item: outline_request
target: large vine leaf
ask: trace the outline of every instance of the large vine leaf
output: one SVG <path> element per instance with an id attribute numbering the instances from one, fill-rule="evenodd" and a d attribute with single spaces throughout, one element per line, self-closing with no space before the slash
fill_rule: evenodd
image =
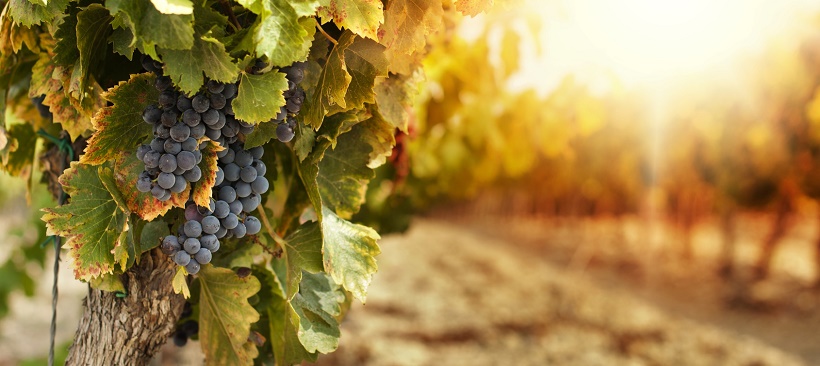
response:
<path id="1" fill-rule="evenodd" d="M 96 95 L 101 93 L 100 87 L 94 82 L 89 93 L 93 95 L 89 98 L 85 98 L 85 104 L 80 104 L 72 99 L 67 89 L 72 79 L 72 73 L 70 68 L 62 67 L 55 64 L 52 56 L 45 52 L 41 52 L 38 60 L 32 68 L 32 77 L 29 92 L 29 97 L 36 97 L 42 95 L 46 96 L 42 103 L 49 107 L 54 122 L 61 123 L 62 127 L 68 132 L 72 138 L 76 138 L 92 127 L 91 114 L 102 106 L 103 100 Z"/>
<path id="2" fill-rule="evenodd" d="M 148 192 L 143 193 L 136 189 L 136 182 L 139 176 L 144 170 L 144 163 L 138 159 L 133 151 L 123 151 L 114 161 L 114 179 L 118 188 L 122 195 L 124 203 L 128 210 L 136 214 L 144 220 L 150 221 L 166 213 L 173 207 L 183 207 L 188 199 L 189 195 L 188 189 L 181 193 L 173 193 L 170 199 L 164 202 L 156 199 Z"/>
<path id="3" fill-rule="evenodd" d="M 229 269 L 205 265 L 199 273 L 200 294 L 199 333 L 202 349 L 209 364 L 220 365 L 253 365 L 253 360 L 258 354 L 256 346 L 248 340 L 251 325 L 259 320 L 259 313 L 248 303 L 248 299 L 260 290 L 260 283 L 253 275 L 241 278 Z"/>
<path id="4" fill-rule="evenodd" d="M 334 46 L 327 58 L 326 62 L 319 73 L 316 85 L 305 100 L 300 113 L 305 123 L 315 129 L 319 129 L 321 125 L 326 112 L 331 106 L 336 105 L 342 107 L 346 106 L 345 96 L 352 79 L 348 72 L 344 57 L 345 51 L 355 40 L 355 35 L 349 31 L 345 31 Z"/>
<path id="5" fill-rule="evenodd" d="M 336 283 L 343 285 L 345 289 L 351 292 L 353 296 L 361 302 L 365 302 L 366 293 L 373 274 L 378 270 L 375 258 L 380 252 L 379 246 L 376 242 L 380 237 L 376 231 L 366 226 L 355 224 L 340 218 L 330 209 L 323 207 L 322 231 L 323 235 L 324 269 Z"/>
<path id="6" fill-rule="evenodd" d="M 166 49 L 190 49 L 194 42 L 193 18 L 192 14 L 162 14 L 150 1 L 140 0 L 106 0 L 105 5 L 116 18 L 113 24 L 116 28 L 127 27 L 134 36 L 133 41 L 136 46 L 146 53 L 154 57 L 156 56 L 154 46 Z"/>
<path id="7" fill-rule="evenodd" d="M 240 82 L 237 95 L 233 102 L 233 109 L 237 119 L 250 123 L 257 123 L 266 122 L 276 117 L 279 112 L 281 106 L 285 105 L 285 100 L 282 92 L 288 89 L 288 84 L 285 74 L 277 72 L 268 72 L 261 75 L 254 75 L 243 73 L 240 78 Z"/>
<path id="8" fill-rule="evenodd" d="M 426 42 L 426 36 L 439 28 L 443 13 L 442 2 L 437 0 L 395 0 L 388 2 L 385 11 L 385 18 L 384 25 L 379 29 L 380 43 L 386 46 L 389 60 L 399 59 L 423 49 Z"/>
<path id="9" fill-rule="evenodd" d="M 124 238 L 122 234 L 128 230 L 128 217 L 119 207 L 117 203 L 103 183 L 103 179 L 112 179 L 112 170 L 108 166 L 94 166 L 72 162 L 71 167 L 65 171 L 59 180 L 71 198 L 70 203 L 54 208 L 46 208 L 42 218 L 46 223 L 48 235 L 60 235 L 67 238 L 65 246 L 69 248 L 69 256 L 73 257 L 75 277 L 87 281 L 104 274 L 113 273 L 115 262 L 113 250 Z"/>
<path id="10" fill-rule="evenodd" d="M 62 66 L 73 66 L 80 56 L 77 46 L 77 14 L 80 8 L 72 7 L 64 18 L 62 23 L 58 26 L 53 36 L 55 42 L 53 50 L 55 55 L 54 60 L 55 64 Z"/>
<path id="11" fill-rule="evenodd" d="M 116 158 L 124 151 L 132 151 L 152 134 L 152 127 L 143 121 L 142 113 L 147 105 L 155 103 L 159 93 L 153 85 L 156 76 L 149 74 L 138 74 L 133 76 L 127 81 L 121 83 L 103 94 L 103 98 L 114 105 L 102 109 L 95 117 L 93 121 L 95 132 L 89 140 L 84 154 L 80 158 L 81 162 L 87 164 L 100 164 Z"/>
<path id="12" fill-rule="evenodd" d="M 415 72 L 409 75 L 401 74 L 394 74 L 386 79 L 381 79 L 379 83 L 374 87 L 378 109 L 378 113 L 382 116 L 384 120 L 390 123 L 404 132 L 408 132 L 409 111 L 414 98 L 418 93 L 419 85 L 423 78 L 422 72 Z"/>
<path id="13" fill-rule="evenodd" d="M 159 49 L 165 65 L 165 72 L 182 91 L 190 95 L 196 93 L 204 83 L 203 73 L 209 78 L 221 82 L 229 83 L 234 81 L 239 71 L 238 67 L 234 64 L 232 59 L 225 50 L 225 46 L 219 41 L 211 37 L 197 36 L 193 42 L 193 46 L 189 49 L 176 50 L 172 49 Z"/>
<path id="14" fill-rule="evenodd" d="M 346 28 L 358 35 L 376 40 L 378 30 L 384 19 L 382 0 L 321 0 L 321 6 L 317 11 L 323 22 L 327 22 L 331 20 L 340 27 Z"/>
<path id="15" fill-rule="evenodd" d="M 264 281 L 265 294 L 260 294 L 260 298 L 268 299 L 263 307 L 268 319 L 269 339 L 276 364 L 286 366 L 298 364 L 305 360 L 312 363 L 318 358 L 318 353 L 311 353 L 306 350 L 299 339 L 298 335 L 300 323 L 300 318 L 288 300 L 288 296 L 284 294 L 283 290 L 279 285 L 279 281 L 275 274 L 267 269 L 256 270 Z"/>
<path id="16" fill-rule="evenodd" d="M 15 24 L 21 24 L 26 27 L 31 27 L 45 22 L 49 22 L 64 12 L 69 3 L 69 0 L 50 0 L 41 4 L 36 4 L 27 0 L 10 0 L 8 4 L 9 10 L 9 15 Z"/>
<path id="17" fill-rule="evenodd" d="M 386 77 L 389 64 L 384 54 L 384 47 L 372 40 L 357 37 L 355 41 L 345 50 L 345 60 L 351 79 L 345 98 L 345 103 L 347 108 L 355 109 L 362 108 L 365 103 L 375 103 L 374 85 L 377 78 Z"/>

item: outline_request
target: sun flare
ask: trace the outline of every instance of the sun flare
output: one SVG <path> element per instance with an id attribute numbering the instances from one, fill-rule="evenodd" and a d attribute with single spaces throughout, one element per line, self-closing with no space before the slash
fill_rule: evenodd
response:
<path id="1" fill-rule="evenodd" d="M 682 1 L 660 0 L 575 0 L 549 4 L 543 1 L 530 0 L 529 5 L 532 10 L 541 14 L 544 27 L 540 38 L 544 52 L 531 66 L 549 80 L 547 84 L 557 84 L 557 80 L 570 73 L 588 78 L 592 75 L 613 75 L 626 84 L 655 85 L 681 79 L 695 73 L 709 72 L 720 73 L 745 55 L 760 50 L 770 38 L 789 29 L 793 30 L 801 21 L 801 10 L 817 6 L 801 0 L 775 2 L 762 0 L 692 0 Z"/>

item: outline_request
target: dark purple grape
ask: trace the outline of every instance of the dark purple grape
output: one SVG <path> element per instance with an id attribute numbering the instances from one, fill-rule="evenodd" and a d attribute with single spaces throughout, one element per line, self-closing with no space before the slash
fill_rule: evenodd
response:
<path id="1" fill-rule="evenodd" d="M 170 138 L 170 128 L 160 124 L 155 127 L 153 131 L 156 138 L 160 138 L 165 139 Z"/>
<path id="2" fill-rule="evenodd" d="M 252 165 L 257 171 L 257 176 L 264 176 L 266 172 L 266 165 L 260 160 L 255 160 L 253 164 Z"/>
<path id="3" fill-rule="evenodd" d="M 152 186 L 151 178 L 144 172 L 139 176 L 136 186 L 137 190 L 143 193 L 149 192 L 151 190 Z"/>
<path id="4" fill-rule="evenodd" d="M 236 192 L 234 188 L 230 186 L 225 186 L 221 187 L 218 194 L 218 198 L 221 200 L 228 202 L 229 204 L 234 201 L 236 200 Z"/>
<path id="5" fill-rule="evenodd" d="M 141 64 L 143 68 L 144 69 L 149 72 L 155 72 L 159 70 L 154 66 L 154 62 L 149 56 L 145 55 L 143 55 L 140 60 Z"/>
<path id="6" fill-rule="evenodd" d="M 163 172 L 164 173 L 160 173 L 157 179 L 157 183 L 161 188 L 165 189 L 169 189 L 173 187 L 176 181 L 175 175 L 171 173 Z"/>
<path id="7" fill-rule="evenodd" d="M 255 210 L 259 205 L 261 201 L 261 196 L 255 193 L 247 197 L 242 198 L 239 200 L 243 207 L 243 211 L 249 213 Z"/>
<path id="8" fill-rule="evenodd" d="M 203 235 L 200 239 L 200 243 L 202 248 L 207 248 L 205 249 L 212 250 L 216 247 L 216 243 L 218 240 L 215 234 L 208 234 L 207 235 Z"/>
<path id="9" fill-rule="evenodd" d="M 160 152 L 160 153 L 164 152 L 164 145 L 165 139 L 158 138 L 154 138 L 150 143 L 150 148 L 154 151 Z"/>
<path id="10" fill-rule="evenodd" d="M 219 118 L 219 114 L 218 110 L 214 109 L 209 109 L 201 115 L 202 121 L 205 125 L 212 126 L 218 122 Z"/>
<path id="11" fill-rule="evenodd" d="M 235 215 L 239 215 L 243 210 L 243 206 L 241 202 L 242 201 L 237 200 L 229 203 L 230 212 L 234 214 Z"/>
<path id="12" fill-rule="evenodd" d="M 201 245 L 198 239 L 190 237 L 184 241 L 183 246 L 184 250 L 188 253 L 190 254 L 194 254 L 200 250 L 201 246 Z"/>
<path id="13" fill-rule="evenodd" d="M 159 165 L 159 161 L 161 157 L 161 153 L 160 153 L 156 151 L 149 151 L 149 152 L 145 154 L 143 161 L 144 163 L 146 168 L 157 168 Z"/>
<path id="14" fill-rule="evenodd" d="M 161 108 L 165 109 L 174 107 L 176 104 L 177 97 L 175 92 L 170 90 L 164 90 L 159 96 L 158 101 Z"/>
<path id="15" fill-rule="evenodd" d="M 241 180 L 244 182 L 251 183 L 257 179 L 258 173 L 256 169 L 254 167 L 250 166 L 245 166 L 247 167 L 242 168 L 239 175 Z"/>
<path id="16" fill-rule="evenodd" d="M 182 149 L 182 147 L 180 143 L 175 141 L 172 139 L 166 139 L 163 145 L 163 147 L 162 151 L 169 154 L 178 154 Z"/>
<path id="17" fill-rule="evenodd" d="M 174 186 L 169 189 L 173 193 L 180 193 L 184 192 L 188 185 L 186 184 L 188 183 L 186 179 L 181 175 L 175 175 L 175 182 Z"/>
<path id="18" fill-rule="evenodd" d="M 186 265 L 192 260 L 191 255 L 187 252 L 183 250 L 180 250 L 174 255 L 173 260 L 177 265 L 185 266 Z"/>
<path id="19" fill-rule="evenodd" d="M 257 146 L 248 150 L 255 161 L 256 160 L 261 159 L 261 158 L 264 154 L 264 150 L 262 146 Z"/>
<path id="20" fill-rule="evenodd" d="M 217 109 L 221 109 L 225 107 L 227 103 L 227 100 L 225 96 L 219 93 L 212 93 L 209 100 L 210 102 L 210 107 L 213 108 Z"/>
<path id="21" fill-rule="evenodd" d="M 191 137 L 191 128 L 187 125 L 183 123 L 176 123 L 170 130 L 170 135 L 173 140 L 181 143 Z"/>
<path id="22" fill-rule="evenodd" d="M 159 160 L 159 167 L 162 172 L 170 173 L 176 171 L 177 167 L 176 157 L 171 154 L 162 154 Z"/>
<path id="23" fill-rule="evenodd" d="M 204 218 L 203 217 L 199 212 L 196 205 L 191 203 L 186 206 L 184 215 L 187 222 L 188 221 L 192 220 L 196 221 L 200 221 Z M 182 227 L 184 234 L 184 224 Z"/>
<path id="24" fill-rule="evenodd" d="M 229 99 L 235 96 L 237 91 L 237 85 L 235 84 L 225 84 L 223 89 L 221 93 L 225 98 Z"/>
<path id="25" fill-rule="evenodd" d="M 177 331 L 175 332 L 174 332 L 172 337 L 174 345 L 178 347 L 183 347 L 187 344 L 188 338 L 183 331 Z"/>
<path id="26" fill-rule="evenodd" d="M 240 150 L 236 151 L 235 156 L 234 163 L 240 167 L 244 167 L 248 166 L 253 162 L 253 158 L 251 154 L 247 151 L 243 150 Z"/>
<path id="27" fill-rule="evenodd" d="M 203 113 L 208 110 L 210 106 L 210 102 L 208 97 L 203 94 L 197 94 L 192 100 L 192 107 L 195 111 L 199 113 Z"/>
<path id="28" fill-rule="evenodd" d="M 259 176 L 251 185 L 252 191 L 255 193 L 259 194 L 263 194 L 268 191 L 269 187 L 269 183 L 267 179 L 265 177 Z"/>
<path id="29" fill-rule="evenodd" d="M 175 255 L 180 249 L 181 251 L 181 246 L 176 236 L 168 235 L 163 240 L 161 245 L 161 249 L 164 254 L 171 256 Z"/>
<path id="30" fill-rule="evenodd" d="M 232 230 L 232 232 L 235 238 L 241 238 L 245 236 L 246 234 L 246 228 L 244 224 L 242 223 L 238 223 Z"/>
<path id="31" fill-rule="evenodd" d="M 166 76 L 158 76 L 155 82 L 155 85 L 156 89 L 160 91 L 164 91 L 172 86 L 172 82 L 170 78 Z"/>
<path id="32" fill-rule="evenodd" d="M 217 200 L 215 204 L 215 208 L 213 212 L 213 215 L 219 219 L 221 219 L 228 215 L 229 212 L 230 214 L 230 208 L 229 204 L 225 201 L 221 200 Z"/>
<path id="33" fill-rule="evenodd" d="M 235 214 L 231 213 L 221 220 L 221 226 L 226 228 L 230 230 L 235 228 L 237 226 L 238 222 L 238 218 Z"/>
<path id="34" fill-rule="evenodd" d="M 159 121 L 165 126 L 170 128 L 174 126 L 177 122 L 177 120 L 178 116 L 176 112 L 172 110 L 164 110 Z"/>
<path id="35" fill-rule="evenodd" d="M 186 336 L 190 338 L 191 337 L 197 334 L 199 330 L 199 327 L 197 321 L 193 320 L 188 320 L 181 325 L 179 329 L 183 332 L 184 332 Z"/>
<path id="36" fill-rule="evenodd" d="M 184 231 L 185 235 L 191 238 L 199 237 L 202 233 L 202 226 L 200 222 L 195 220 L 187 220 L 184 225 Z"/>
<path id="37" fill-rule="evenodd" d="M 213 234 L 217 232 L 220 226 L 219 219 L 215 216 L 207 216 L 202 219 L 202 232 L 209 234 Z"/>
<path id="38" fill-rule="evenodd" d="M 207 127 L 203 124 L 198 124 L 190 129 L 190 136 L 197 140 L 205 136 Z"/>
<path id="39" fill-rule="evenodd" d="M 221 239 L 222 238 L 226 236 L 227 232 L 228 229 L 223 226 L 220 226 L 220 228 L 215 234 L 216 237 Z M 217 240 L 217 244 L 215 249 L 212 249 L 212 252 L 216 252 L 217 251 L 219 246 L 219 242 Z"/>
<path id="40" fill-rule="evenodd" d="M 146 153 L 152 150 L 150 146 L 151 145 L 140 145 L 137 149 L 137 156 L 138 160 L 143 160 Z"/>
<path id="41" fill-rule="evenodd" d="M 196 164 L 196 158 L 194 154 L 188 151 L 180 151 L 176 157 L 178 166 L 184 170 L 187 171 L 193 168 Z"/>
<path id="42" fill-rule="evenodd" d="M 292 140 L 295 135 L 294 131 L 288 125 L 284 124 L 277 125 L 276 131 L 277 139 L 282 142 L 288 142 Z"/>
<path id="43" fill-rule="evenodd" d="M 143 112 L 142 117 L 145 122 L 151 124 L 157 124 L 160 120 L 162 114 L 162 110 L 155 105 L 151 104 L 146 107 Z"/>
<path id="44" fill-rule="evenodd" d="M 209 80 L 206 84 L 206 86 L 209 92 L 214 93 L 220 93 L 224 90 L 225 86 L 225 85 L 221 83 L 214 80 Z"/>
<path id="45" fill-rule="evenodd" d="M 260 232 L 261 230 L 261 223 L 256 217 L 252 216 L 248 216 L 244 221 L 244 226 L 246 230 L 246 234 L 250 235 L 254 235 Z"/>
<path id="46" fill-rule="evenodd" d="M 197 150 L 198 147 L 197 140 L 189 137 L 188 139 L 181 143 L 181 149 L 185 151 L 192 151 L 190 152 Z"/>
<path id="47" fill-rule="evenodd" d="M 187 271 L 189 274 L 193 275 L 197 274 L 200 270 L 201 269 L 201 265 L 197 262 L 195 260 L 191 260 L 185 267 Z"/>
<path id="48" fill-rule="evenodd" d="M 224 165 L 223 170 L 225 175 L 225 179 L 230 182 L 237 182 L 240 178 L 240 174 L 241 168 L 234 163 L 229 163 Z"/>
<path id="49" fill-rule="evenodd" d="M 208 128 L 205 132 L 205 136 L 206 136 L 210 139 L 215 141 L 219 139 L 221 136 L 221 130 Z"/>
<path id="50" fill-rule="evenodd" d="M 201 248 L 194 256 L 194 259 L 200 264 L 206 264 L 210 263 L 212 258 L 212 254 L 210 250 L 205 248 Z"/>
<path id="51" fill-rule="evenodd" d="M 218 169 L 216 173 L 216 176 L 215 185 L 219 185 L 223 182 L 224 178 L 224 172 L 221 167 L 218 167 Z"/>
<path id="52" fill-rule="evenodd" d="M 197 182 L 201 179 L 202 175 L 201 168 L 200 170 L 199 166 L 195 166 L 190 170 L 188 171 L 183 174 L 184 178 L 190 182 Z"/>
<path id="53" fill-rule="evenodd" d="M 238 198 L 242 198 L 247 197 L 251 195 L 252 191 L 251 185 L 249 183 L 240 181 L 235 184 L 234 188 L 236 192 L 236 194 Z"/>
<path id="54" fill-rule="evenodd" d="M 191 109 L 192 105 L 191 104 L 191 99 L 182 94 L 180 94 L 177 99 L 176 104 L 177 109 L 181 112 Z"/>
<path id="55" fill-rule="evenodd" d="M 182 117 L 183 123 L 191 127 L 198 125 L 202 121 L 202 116 L 193 109 L 187 109 L 182 113 Z"/>

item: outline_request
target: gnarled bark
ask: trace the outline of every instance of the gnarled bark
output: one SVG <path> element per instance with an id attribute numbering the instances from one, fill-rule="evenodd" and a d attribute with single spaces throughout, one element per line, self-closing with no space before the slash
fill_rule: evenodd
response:
<path id="1" fill-rule="evenodd" d="M 146 365 L 167 340 L 180 316 L 184 303 L 184 298 L 174 293 L 172 287 L 172 279 L 175 273 L 175 266 L 169 257 L 154 249 L 142 257 L 140 264 L 133 267 L 122 276 L 123 284 L 128 292 L 126 297 L 118 298 L 114 293 L 91 289 L 84 302 L 84 312 L 68 356 L 66 365 Z"/>

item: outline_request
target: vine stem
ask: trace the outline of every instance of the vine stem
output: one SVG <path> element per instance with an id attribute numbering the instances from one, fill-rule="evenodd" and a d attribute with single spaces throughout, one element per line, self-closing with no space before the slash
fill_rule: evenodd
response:
<path id="1" fill-rule="evenodd" d="M 286 243 L 286 241 L 279 235 L 273 229 L 268 219 L 263 205 L 259 204 L 258 208 L 262 222 L 265 228 L 268 233 L 274 240 L 280 249 L 284 250 Z"/>
<path id="2" fill-rule="evenodd" d="M 229 3 L 225 0 L 219 0 L 220 5 L 222 6 L 223 10 L 228 16 L 230 20 L 230 23 L 233 27 L 235 31 L 241 30 L 242 28 L 237 19 Z"/>
<path id="3" fill-rule="evenodd" d="M 335 45 L 338 45 L 338 42 L 323 29 L 321 25 L 315 17 L 313 18 L 315 23 L 317 27 L 321 34 L 323 34 L 329 41 Z"/>

